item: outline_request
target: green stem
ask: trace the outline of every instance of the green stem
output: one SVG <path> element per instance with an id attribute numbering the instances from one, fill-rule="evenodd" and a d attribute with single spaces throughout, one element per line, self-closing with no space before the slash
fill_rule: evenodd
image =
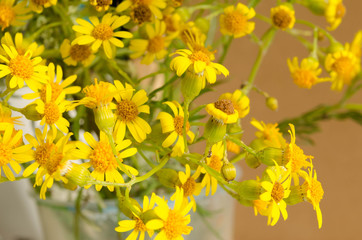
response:
<path id="1" fill-rule="evenodd" d="M 161 159 L 161 163 L 142 176 L 141 177 L 137 177 L 135 178 L 135 182 L 133 183 L 137 183 L 143 181 L 144 181 L 150 177 L 158 171 L 168 162 L 170 155 L 168 154 L 166 155 Z"/>
<path id="2" fill-rule="evenodd" d="M 139 83 L 148 78 L 150 78 L 166 72 L 166 70 L 164 69 L 162 70 L 160 70 L 156 72 L 154 72 L 138 79 L 137 82 Z"/>
<path id="3" fill-rule="evenodd" d="M 223 63 L 228 52 L 230 46 L 233 40 L 233 37 L 231 36 L 227 36 L 228 39 L 227 40 L 223 47 L 223 52 L 221 57 L 220 57 L 219 62 L 220 64 L 224 64 Z"/>
<path id="4" fill-rule="evenodd" d="M 116 70 L 117 70 L 118 73 L 130 84 L 134 87 L 135 87 L 135 83 L 134 82 L 128 75 L 128 74 L 121 69 L 114 60 L 109 60 L 108 62 L 110 65 L 111 66 Z"/>
<path id="5" fill-rule="evenodd" d="M 183 130 L 183 134 L 185 150 L 185 153 L 188 153 L 189 152 L 188 148 L 187 137 L 187 124 L 189 116 L 189 104 L 191 104 L 187 101 L 185 101 L 184 104 L 184 113 Z"/>
<path id="6" fill-rule="evenodd" d="M 231 158 L 230 163 L 234 164 L 235 163 L 245 158 L 246 154 L 245 150 L 243 153 L 239 154 L 232 159 Z"/>
<path id="7" fill-rule="evenodd" d="M 119 187 L 115 187 L 116 191 L 116 194 L 118 202 L 117 207 L 118 205 L 118 212 L 117 216 L 118 220 L 117 222 L 121 221 L 121 207 L 120 207 L 122 203 L 123 203 L 122 198 L 123 197 Z M 122 239 L 122 234 L 121 232 L 117 232 L 117 235 L 118 239 Z"/>
<path id="8" fill-rule="evenodd" d="M 74 234 L 75 240 L 80 240 L 80 226 L 79 222 L 81 214 L 81 204 L 82 194 L 83 188 L 80 188 L 75 204 L 75 208 L 74 225 Z"/>
<path id="9" fill-rule="evenodd" d="M 337 40 L 326 30 L 310 22 L 305 20 L 298 19 L 297 18 L 296 23 L 302 24 L 309 27 L 313 29 L 317 28 L 320 31 L 328 38 L 331 43 L 333 42 L 337 42 Z"/>
<path id="10" fill-rule="evenodd" d="M 64 23 L 61 21 L 57 22 L 53 22 L 46 25 L 42 27 L 37 31 L 32 34 L 29 38 L 29 42 L 33 42 L 41 33 L 50 28 L 51 28 L 55 27 L 60 26 Z"/>
<path id="11" fill-rule="evenodd" d="M 244 150 L 253 155 L 256 156 L 256 151 L 248 146 L 242 141 L 238 139 L 231 137 L 228 135 L 227 134 L 226 139 L 231 141 L 244 149 Z"/>

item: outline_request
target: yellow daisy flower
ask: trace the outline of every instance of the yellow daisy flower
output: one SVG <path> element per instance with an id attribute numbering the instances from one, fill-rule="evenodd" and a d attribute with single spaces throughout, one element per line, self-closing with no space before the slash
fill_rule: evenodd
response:
<path id="1" fill-rule="evenodd" d="M 31 89 L 34 86 L 39 86 L 39 82 L 44 82 L 46 75 L 47 67 L 40 64 L 43 58 L 39 57 L 32 58 L 32 52 L 29 50 L 26 51 L 24 55 L 20 55 L 16 49 L 12 46 L 9 47 L 4 44 L 1 45 L 10 59 L 9 60 L 6 56 L 0 55 L 0 59 L 6 63 L 4 64 L 0 64 L 0 78 L 8 75 L 10 76 L 9 87 L 13 89 L 17 87 L 22 88 L 24 85 L 24 80 Z"/>
<path id="2" fill-rule="evenodd" d="M 294 10 L 291 5 L 287 5 L 283 4 L 278 6 L 277 7 L 271 8 L 271 16 L 272 22 L 275 27 L 280 29 L 282 30 L 286 30 L 287 28 L 292 29 L 295 23 L 295 14 Z"/>
<path id="3" fill-rule="evenodd" d="M 150 114 L 150 109 L 148 105 L 144 105 L 148 100 L 147 93 L 143 89 L 138 91 L 134 95 L 133 92 L 134 90 L 131 85 L 126 83 L 124 87 L 120 81 L 116 80 L 114 82 L 118 94 L 114 95 L 116 102 L 116 113 L 117 118 L 114 131 L 115 135 L 115 138 L 119 140 L 124 138 L 126 129 L 126 126 L 136 141 L 140 143 L 146 139 L 147 134 L 151 133 L 151 127 L 146 121 L 139 117 L 140 112 Z"/>
<path id="4" fill-rule="evenodd" d="M 13 6 L 15 1 L 16 0 L 0 0 L 0 24 L 2 31 L 11 25 L 14 26 L 20 26 L 24 25 L 26 20 L 28 20 L 33 16 L 30 14 L 28 14 L 30 10 L 26 7 L 27 1 L 23 1 Z"/>
<path id="5" fill-rule="evenodd" d="M 216 83 L 216 76 L 222 73 L 225 77 L 229 75 L 229 71 L 222 65 L 217 63 L 212 62 L 213 54 L 205 48 L 201 49 L 197 48 L 192 50 L 184 49 L 176 50 L 175 54 L 180 55 L 174 58 L 173 58 L 170 64 L 170 68 L 175 71 L 178 76 L 180 76 L 187 71 L 189 71 L 193 73 L 204 77 L 211 84 Z"/>
<path id="6" fill-rule="evenodd" d="M 36 160 L 26 168 L 23 173 L 23 177 L 28 177 L 37 170 L 35 180 L 35 185 L 39 186 L 42 185 L 39 198 L 44 199 L 46 198 L 45 194 L 48 188 L 52 187 L 54 180 L 59 181 L 68 182 L 67 178 L 63 176 L 69 164 L 68 160 L 73 160 L 78 159 L 79 155 L 78 151 L 74 142 L 69 142 L 69 139 L 72 134 L 71 132 L 55 141 L 57 134 L 50 131 L 47 133 L 45 129 L 42 133 L 39 129 L 35 129 L 36 138 L 28 134 L 24 135 L 28 141 L 30 146 L 36 149 L 32 150 L 28 157 Z"/>
<path id="7" fill-rule="evenodd" d="M 362 31 L 358 31 L 355 35 L 355 36 L 350 46 L 348 49 L 355 54 L 357 58 L 360 58 L 361 56 L 362 37 Z M 348 42 L 346 45 L 349 46 Z"/>
<path id="8" fill-rule="evenodd" d="M 145 54 L 141 62 L 143 64 L 151 64 L 157 58 L 158 60 L 163 59 L 168 52 L 166 49 L 171 42 L 172 36 L 164 36 L 166 29 L 165 23 L 158 20 L 156 20 L 153 28 L 150 23 L 146 25 L 146 32 L 148 36 L 148 39 L 137 39 L 131 40 L 129 49 L 134 52 L 129 56 L 132 58 L 137 58 Z"/>
<path id="9" fill-rule="evenodd" d="M 28 43 L 26 39 L 24 41 L 23 36 L 23 34 L 18 32 L 15 35 L 14 41 L 9 31 L 8 33 L 7 31 L 1 39 L 1 43 L 4 44 L 9 47 L 11 46 L 15 48 L 20 56 L 25 54 L 27 50 L 29 50 L 33 53 L 31 57 L 36 57 L 40 55 L 44 51 L 44 47 L 43 45 L 37 46 L 39 45 L 35 42 L 31 43 Z M 4 49 L 0 46 L 0 55 L 6 56 L 7 55 Z M 15 44 L 14 42 L 15 39 Z"/>
<path id="10" fill-rule="evenodd" d="M 190 203 L 192 203 L 194 213 L 196 210 L 196 202 L 193 196 L 198 196 L 203 188 L 201 183 L 197 183 L 196 181 L 197 179 L 200 175 L 200 168 L 197 169 L 195 173 L 191 176 L 191 172 L 190 167 L 187 163 L 185 167 L 186 168 L 185 173 L 181 171 L 178 173 L 179 181 L 180 181 L 178 185 L 179 188 L 183 189 L 184 196 L 185 202 L 188 202 L 187 198 L 189 197 L 190 199 Z M 174 200 L 176 196 L 176 193 L 171 196 L 171 200 Z"/>
<path id="11" fill-rule="evenodd" d="M 157 118 L 161 121 L 162 131 L 164 133 L 170 133 L 170 135 L 166 138 L 162 144 L 162 147 L 166 148 L 174 144 L 174 147 L 172 148 L 172 152 L 171 156 L 182 156 L 185 150 L 183 133 L 184 121 L 184 112 L 181 105 L 176 101 L 168 101 L 163 103 L 167 105 L 171 108 L 174 115 L 174 117 L 170 114 L 166 112 L 160 112 Z M 186 124 L 186 133 L 189 137 L 191 142 L 192 142 L 195 136 L 193 132 L 190 129 L 190 125 L 188 121 Z"/>
<path id="12" fill-rule="evenodd" d="M 211 168 L 220 173 L 221 169 L 223 165 L 224 151 L 224 146 L 222 141 L 221 141 L 216 144 L 213 145 L 211 149 L 212 154 L 211 157 L 207 157 L 206 160 L 206 164 Z M 207 172 L 203 167 L 199 166 L 199 171 L 200 169 L 201 173 L 205 174 L 201 183 L 202 187 L 206 186 L 206 188 L 205 195 L 208 196 L 210 192 L 210 188 L 211 190 L 211 195 L 212 195 L 216 192 L 217 188 L 218 182 L 214 177 L 207 173 Z"/>
<path id="13" fill-rule="evenodd" d="M 113 1 L 111 0 L 89 0 L 91 5 L 93 5 L 98 12 L 105 11 L 107 11 L 109 8 L 111 4 L 112 6 Z"/>
<path id="14" fill-rule="evenodd" d="M 321 74 L 322 70 L 319 66 L 319 62 L 315 59 L 311 57 L 305 58 L 302 60 L 300 66 L 299 66 L 297 57 L 294 57 L 293 60 L 288 59 L 287 62 L 290 72 L 295 84 L 299 87 L 309 89 L 314 85 L 321 82 L 327 81 L 330 79 L 326 78 L 319 78 L 318 76 Z"/>
<path id="15" fill-rule="evenodd" d="M 286 220 L 288 216 L 286 209 L 286 204 L 283 199 L 288 197 L 290 193 L 289 186 L 290 188 L 290 181 L 287 181 L 288 175 L 284 172 L 282 172 L 281 167 L 277 166 L 273 167 L 274 171 L 268 168 L 266 172 L 270 180 L 271 181 L 261 181 L 261 185 L 265 192 L 260 195 L 260 200 L 267 202 L 270 202 L 269 209 L 268 221 L 268 225 L 274 226 L 278 221 L 281 213 L 282 213 L 283 219 Z"/>
<path id="16" fill-rule="evenodd" d="M 225 99 L 229 99 L 232 103 L 235 110 L 237 110 L 239 119 L 240 118 L 243 118 L 249 113 L 250 109 L 250 101 L 247 95 L 245 95 L 239 88 L 232 93 L 226 93 L 222 94 L 219 98 L 219 100 Z"/>
<path id="17" fill-rule="evenodd" d="M 116 11 L 118 12 L 122 12 L 130 8 L 131 8 L 131 16 L 133 21 L 138 24 L 141 24 L 145 22 L 149 22 L 153 20 L 153 16 L 158 19 L 162 19 L 162 13 L 160 9 L 166 8 L 166 4 L 165 0 L 124 0 L 126 1 L 122 1 L 122 3 L 117 6 Z"/>
<path id="18" fill-rule="evenodd" d="M 201 29 L 196 26 L 195 22 L 191 21 L 188 22 L 180 25 L 179 36 L 182 41 L 193 51 L 197 51 L 199 50 L 204 52 L 210 59 L 212 61 L 215 59 L 213 53 L 203 46 L 206 40 L 206 36 L 201 30 Z M 192 48 L 195 44 L 196 42 L 196 45 L 200 45 L 202 47 L 195 48 L 197 49 Z"/>
<path id="19" fill-rule="evenodd" d="M 239 114 L 237 110 L 235 109 L 233 104 L 231 100 L 227 99 L 221 99 L 213 103 L 207 104 L 205 110 L 215 119 L 225 124 L 235 123 L 238 119 Z"/>
<path id="20" fill-rule="evenodd" d="M 306 200 L 310 202 L 313 206 L 314 210 L 316 211 L 319 229 L 320 228 L 322 227 L 322 215 L 319 204 L 323 197 L 324 193 L 324 191 L 321 184 L 317 179 L 317 174 L 315 170 L 313 169 L 313 165 L 311 164 L 312 165 L 310 169 L 308 174 L 304 172 L 302 173 L 305 173 L 301 176 L 305 179 L 305 181 L 302 186 L 302 191 L 303 189 L 304 196 L 306 196 Z"/>
<path id="21" fill-rule="evenodd" d="M 356 55 L 349 50 L 348 45 L 345 46 L 348 48 L 332 53 L 328 54 L 325 60 L 325 66 L 326 70 L 330 72 L 330 75 L 332 80 L 332 84 L 331 89 L 336 90 L 342 90 L 344 84 L 349 84 L 357 74 L 361 71 L 360 60 Z"/>
<path id="22" fill-rule="evenodd" d="M 266 124 L 262 121 L 258 121 L 254 118 L 251 122 L 252 125 L 260 131 L 255 133 L 256 137 L 263 140 L 263 143 L 267 146 L 265 147 L 281 148 L 285 148 L 287 144 L 286 145 L 286 140 L 284 139 L 282 134 L 279 130 L 278 125 L 277 123 L 274 124 L 270 123 Z"/>
<path id="23" fill-rule="evenodd" d="M 345 7 L 343 4 L 343 0 L 329 0 L 328 3 L 328 4 L 325 10 L 325 17 L 327 21 L 330 25 L 331 26 L 326 28 L 331 31 L 336 29 L 341 23 L 346 11 Z"/>
<path id="24" fill-rule="evenodd" d="M 90 161 L 82 165 L 88 168 L 92 167 L 93 169 L 91 176 L 95 179 L 101 181 L 113 182 L 118 183 L 124 183 L 124 179 L 118 169 L 123 169 L 118 164 L 117 160 L 113 153 L 113 151 L 108 138 L 105 133 L 101 131 L 100 134 L 100 141 L 96 141 L 90 133 L 86 132 L 84 133 L 84 137 L 89 146 L 82 142 L 77 142 L 77 146 L 81 152 L 81 159 L 90 159 Z M 118 154 L 118 157 L 122 163 L 123 162 L 123 159 L 131 156 L 136 155 L 137 149 L 133 147 L 126 149 L 133 143 L 128 139 L 126 140 L 116 141 L 116 150 Z M 123 168 L 127 169 L 130 173 L 134 175 L 138 175 L 138 171 L 132 167 L 121 163 Z M 97 191 L 101 190 L 103 186 L 101 185 L 96 185 L 95 187 Z M 110 191 L 114 191 L 114 186 L 106 186 Z M 84 188 L 88 188 L 91 186 L 89 185 Z"/>
<path id="25" fill-rule="evenodd" d="M 99 20 L 96 16 L 89 17 L 90 22 L 80 18 L 76 19 L 76 22 L 81 25 L 75 25 L 72 27 L 74 31 L 81 33 L 82 35 L 73 40 L 72 45 L 76 44 L 83 45 L 91 44 L 92 43 L 91 47 L 93 52 L 96 52 L 102 44 L 104 52 L 109 59 L 113 58 L 115 53 L 115 47 L 124 48 L 124 43 L 117 38 L 132 38 L 132 33 L 125 31 L 114 31 L 128 22 L 130 18 L 127 16 L 120 16 L 109 14 L 104 15 L 100 23 Z"/>
<path id="26" fill-rule="evenodd" d="M 64 95 L 63 91 L 55 100 L 52 100 L 52 89 L 50 84 L 47 84 L 46 87 L 45 99 L 44 103 L 41 99 L 37 99 L 35 102 L 37 105 L 36 110 L 42 115 L 42 119 L 39 125 L 44 125 L 49 126 L 54 135 L 57 132 L 56 127 L 63 133 L 68 133 L 69 129 L 68 128 L 70 124 L 62 115 L 66 110 L 67 105 L 69 105 L 69 101 L 64 100 Z"/>
<path id="27" fill-rule="evenodd" d="M 224 13 L 220 15 L 220 30 L 223 35 L 229 35 L 235 38 L 239 38 L 251 33 L 255 27 L 255 23 L 247 21 L 255 16 L 255 12 L 253 8 L 249 8 L 243 4 L 238 3 L 236 8 L 232 5 L 225 8 Z"/>
<path id="28" fill-rule="evenodd" d="M 183 21 L 179 13 L 175 12 L 168 12 L 163 14 L 163 22 L 165 22 L 166 26 L 166 33 L 172 35 L 176 33 L 177 34 L 180 32 Z"/>
<path id="29" fill-rule="evenodd" d="M 135 208 L 141 212 L 141 216 L 137 216 L 133 213 L 134 220 L 123 220 L 118 222 L 119 226 L 115 228 L 115 231 L 120 232 L 127 232 L 133 230 L 130 234 L 125 240 L 131 240 L 138 239 L 138 235 L 140 240 L 143 240 L 145 237 L 145 233 L 147 232 L 150 238 L 153 236 L 154 232 L 155 229 L 153 229 L 146 225 L 146 221 L 145 214 L 149 213 L 154 207 L 156 198 L 156 194 L 152 192 L 152 196 L 149 200 L 147 196 L 144 196 L 143 202 L 142 209 L 138 209 L 138 206 L 134 205 Z"/>
<path id="30" fill-rule="evenodd" d="M 19 163 L 30 161 L 34 159 L 33 156 L 28 155 L 31 146 L 26 145 L 20 146 L 18 144 L 19 141 L 22 141 L 22 130 L 14 131 L 13 128 L 6 128 L 3 134 L 0 134 L 0 153 L 1 151 L 0 160 L 0 179 L 1 177 L 1 171 L 2 169 L 5 175 L 10 181 L 14 181 L 15 179 L 14 175 L 10 168 L 17 174 L 21 171 L 21 167 Z"/>
<path id="31" fill-rule="evenodd" d="M 68 94 L 73 94 L 78 93 L 82 88 L 78 86 L 71 86 L 76 79 L 78 75 L 72 75 L 68 77 L 63 81 L 63 71 L 61 66 L 57 65 L 55 71 L 55 66 L 52 62 L 48 66 L 48 73 L 47 84 L 43 84 L 36 92 L 22 95 L 24 99 L 31 99 L 40 98 L 42 102 L 46 102 L 47 85 L 50 85 L 51 89 L 51 98 L 50 102 L 55 102 L 57 98 L 61 95 L 64 97 Z"/>
<path id="32" fill-rule="evenodd" d="M 75 44 L 71 45 L 69 40 L 68 39 L 64 39 L 64 40 L 60 47 L 60 52 L 64 62 L 68 65 L 75 66 L 79 63 L 82 63 L 84 67 L 89 66 L 93 61 L 95 57 L 95 56 L 92 52 L 91 45 L 83 45 Z"/>
<path id="33" fill-rule="evenodd" d="M 155 240 L 182 240 L 184 239 L 182 235 L 186 234 L 187 235 L 191 232 L 193 228 L 191 226 L 187 226 L 191 220 L 188 214 L 192 207 L 192 203 L 184 202 L 184 197 L 183 189 L 176 187 L 175 199 L 174 208 L 170 209 L 166 201 L 158 196 L 156 198 L 156 202 L 158 206 L 154 208 L 154 212 L 158 215 L 160 219 L 154 219 L 147 222 L 146 226 L 155 229 L 160 229 L 160 231 L 154 239 Z"/>
<path id="34" fill-rule="evenodd" d="M 32 11 L 39 13 L 41 13 L 43 10 L 43 8 L 47 8 L 57 4 L 57 0 L 30 0 L 29 7 Z"/>
<path id="35" fill-rule="evenodd" d="M 18 119 L 22 117 L 11 117 L 12 113 L 11 109 L 10 109 L 6 107 L 2 104 L 0 102 L 0 130 L 2 131 L 7 129 L 8 128 L 13 128 L 15 124 L 20 125 L 21 125 L 21 123 Z"/>

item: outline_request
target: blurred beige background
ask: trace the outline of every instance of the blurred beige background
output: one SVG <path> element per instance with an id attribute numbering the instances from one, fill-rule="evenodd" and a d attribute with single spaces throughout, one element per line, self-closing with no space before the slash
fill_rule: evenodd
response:
<path id="1" fill-rule="evenodd" d="M 362 127 L 349 120 L 341 122 L 335 120 L 322 122 L 321 132 L 311 136 L 317 144 L 313 146 L 301 145 L 306 154 L 315 156 L 314 164 L 325 192 L 324 197 L 320 204 L 323 216 L 323 226 L 321 230 L 318 229 L 316 214 L 311 204 L 305 203 L 286 207 L 290 217 L 284 222 L 281 218 L 275 227 L 267 226 L 267 218 L 259 215 L 255 218 L 253 209 L 237 204 L 234 238 L 235 240 L 244 239 L 276 239 L 280 240 L 289 239 L 297 240 L 302 239 L 362 239 L 362 227 L 360 218 L 362 214 L 362 206 L 360 202 L 362 195 L 361 191 L 362 147 Z M 245 131 L 244 140 L 247 144 L 254 138 L 255 128 L 249 124 L 251 116 L 263 121 L 275 123 L 286 118 L 294 117 L 322 103 L 334 103 L 340 99 L 342 92 L 331 92 L 329 83 L 318 85 L 309 90 L 299 88 L 293 84 L 285 59 L 296 56 L 300 59 L 305 57 L 309 54 L 298 41 L 285 32 L 279 31 L 269 51 L 262 64 L 256 79 L 256 85 L 279 100 L 279 112 L 270 111 L 264 104 L 264 98 L 253 91 L 250 96 L 251 102 L 251 112 L 243 121 L 243 126 Z M 233 40 L 230 52 L 224 64 L 230 71 L 231 83 L 220 86 L 217 92 L 206 95 L 201 101 L 216 99 L 222 91 L 234 91 L 242 82 L 246 80 L 257 54 L 257 46 L 245 38 Z M 338 29 L 332 33 L 341 43 L 351 42 L 356 32 L 362 28 L 362 0 L 344 0 L 347 11 L 346 16 Z M 295 9 L 297 18 L 313 21 L 324 28 L 328 25 L 323 17 L 315 17 L 305 8 L 299 6 Z M 269 16 L 270 9 L 276 1 L 265 0 L 256 8 L 257 12 Z M 243 160 L 240 164 L 243 170 L 243 179 L 254 179 L 259 172 L 248 168 Z M 265 23 L 257 19 L 255 32 L 259 37 L 266 27 Z M 357 103 L 362 103 L 362 92 L 352 99 Z"/>

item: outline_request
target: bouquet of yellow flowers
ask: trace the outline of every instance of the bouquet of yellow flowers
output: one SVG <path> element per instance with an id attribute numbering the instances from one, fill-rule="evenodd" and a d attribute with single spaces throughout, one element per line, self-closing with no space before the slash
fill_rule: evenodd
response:
<path id="1" fill-rule="evenodd" d="M 349 118 L 361 122 L 361 106 L 345 104 L 361 87 L 361 54 L 362 32 L 358 32 L 352 42 L 342 45 L 330 33 L 341 24 L 345 11 L 342 0 L 292 0 L 278 1 L 270 10 L 270 17 L 256 12 L 260 0 L 228 1 L 206 0 L 196 4 L 180 0 L 62 0 L 0 0 L 0 77 L 1 81 L 0 124 L 0 182 L 15 181 L 26 178 L 31 180 L 41 199 L 51 198 L 54 184 L 77 193 L 75 204 L 77 222 L 81 216 L 82 206 L 88 191 L 94 190 L 101 199 L 114 198 L 117 202 L 119 222 L 113 229 L 128 239 L 143 239 L 148 236 L 157 240 L 180 240 L 193 231 L 190 213 L 203 204 L 194 197 L 202 194 L 211 198 L 220 187 L 243 205 L 254 208 L 255 213 L 266 217 L 268 225 L 275 225 L 281 218 L 288 219 L 287 206 L 309 201 L 316 212 L 319 229 L 323 225 L 320 205 L 324 192 L 313 164 L 313 156 L 307 155 L 296 141 L 298 135 L 308 140 L 307 135 L 318 130 L 318 121 L 330 116 L 341 119 Z M 254 84 L 262 61 L 279 30 L 297 38 L 310 53 L 299 62 L 297 56 L 286 61 L 296 86 L 308 89 L 321 82 L 330 82 L 332 90 L 340 91 L 347 86 L 341 101 L 334 105 L 322 106 L 296 118 L 273 124 L 254 119 L 250 122 L 257 130 L 255 139 L 243 139 L 243 119 L 250 111 L 249 92 L 255 91 L 265 97 L 267 107 L 275 111 L 278 107 L 278 100 Z M 240 38 L 247 38 L 260 49 L 248 78 L 232 92 L 221 93 L 220 97 L 201 104 L 195 100 L 229 78 L 228 66 L 224 64 L 230 45 Z M 293 8 L 298 3 L 317 15 L 325 16 L 328 25 L 326 29 L 306 20 L 298 19 Z M 243 160 L 251 168 L 264 168 L 262 174 L 254 179 L 237 179 L 236 163 Z M 260 37 L 254 33 L 256 17 L 268 27 Z M 23 134 L 22 122 L 32 122 L 32 133 Z M 19 107 L 14 99 L 18 96 L 26 101 L 26 107 Z M 321 77 L 322 64 L 329 76 Z M 319 48 L 319 43 L 328 39 L 328 45 Z M 75 230 L 75 239 L 81 239 L 79 231 Z M 13 111 L 20 113 L 22 118 L 12 116 Z"/>

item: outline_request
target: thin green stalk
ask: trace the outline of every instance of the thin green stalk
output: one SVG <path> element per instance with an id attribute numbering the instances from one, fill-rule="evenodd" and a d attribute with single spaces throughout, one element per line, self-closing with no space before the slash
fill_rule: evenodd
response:
<path id="1" fill-rule="evenodd" d="M 246 154 L 245 150 L 243 153 L 239 154 L 232 159 L 231 158 L 230 163 L 232 163 L 233 164 L 238 162 L 239 161 L 240 161 L 245 158 Z"/>
<path id="2" fill-rule="evenodd" d="M 156 166 L 145 156 L 145 155 L 141 149 L 138 149 L 138 152 L 141 156 L 147 163 L 149 165 L 153 168 L 154 167 Z"/>
<path id="3" fill-rule="evenodd" d="M 61 21 L 57 22 L 53 22 L 46 25 L 42 27 L 37 31 L 32 34 L 29 38 L 29 42 L 33 42 L 41 33 L 50 28 L 51 28 L 55 27 L 60 26 L 64 23 Z"/>
<path id="4" fill-rule="evenodd" d="M 187 126 L 189 114 L 189 104 L 191 104 L 187 101 L 185 101 L 184 104 L 184 113 L 183 130 L 183 136 L 184 140 L 185 152 L 187 153 L 189 152 L 188 148 L 187 137 Z"/>
<path id="5" fill-rule="evenodd" d="M 116 194 L 118 202 L 117 207 L 118 205 L 118 212 L 117 216 L 118 220 L 117 222 L 121 221 L 122 220 L 121 217 L 120 218 L 122 212 L 120 207 L 123 201 L 121 200 L 122 198 L 122 194 L 119 187 L 114 188 L 116 189 Z M 117 236 L 119 240 L 123 239 L 122 238 L 122 234 L 121 232 L 117 232 Z"/>
<path id="6" fill-rule="evenodd" d="M 331 43 L 333 42 L 337 42 L 337 40 L 326 30 L 310 22 L 305 20 L 298 19 L 297 18 L 296 23 L 302 24 L 309 27 L 313 29 L 317 28 L 320 31 L 328 38 Z"/>
<path id="7" fill-rule="evenodd" d="M 222 55 L 219 60 L 219 63 L 222 64 L 223 64 L 223 63 L 228 52 L 230 46 L 233 40 L 233 37 L 231 36 L 227 36 L 227 38 L 228 38 L 226 42 L 223 46 L 223 51 Z"/>
<path id="8" fill-rule="evenodd" d="M 228 135 L 227 134 L 226 138 L 231 141 L 244 149 L 244 150 L 253 155 L 256 156 L 256 154 L 255 150 L 246 145 L 244 142 L 238 139 L 231 137 Z"/>
<path id="9" fill-rule="evenodd" d="M 79 222 L 81 214 L 81 204 L 83 188 L 79 188 L 81 189 L 79 190 L 75 204 L 75 208 L 74 223 L 74 234 L 75 240 L 80 240 L 80 222 Z"/>

